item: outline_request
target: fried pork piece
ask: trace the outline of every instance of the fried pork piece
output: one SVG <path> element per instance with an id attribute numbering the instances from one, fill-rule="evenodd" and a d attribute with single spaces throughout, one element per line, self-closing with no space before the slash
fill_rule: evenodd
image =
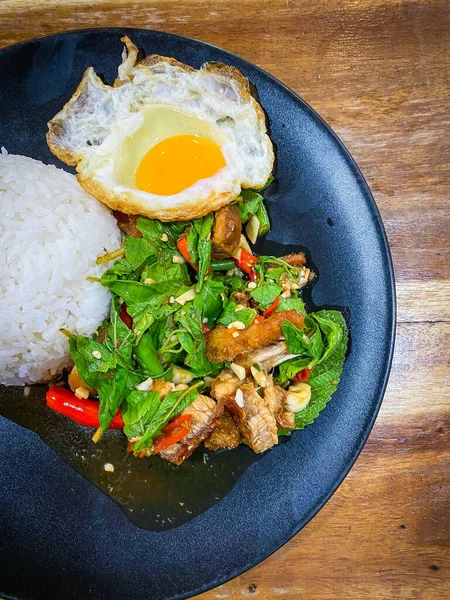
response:
<path id="1" fill-rule="evenodd" d="M 281 341 L 259 349 L 247 354 L 241 354 L 235 357 L 234 362 L 246 368 L 250 368 L 252 365 L 257 364 L 266 371 L 271 371 L 276 366 L 298 355 L 291 354 L 285 341 Z"/>
<path id="2" fill-rule="evenodd" d="M 237 251 L 239 247 L 242 225 L 238 208 L 234 205 L 223 207 L 215 213 L 215 219 L 212 231 L 212 257 L 219 260 L 233 256 Z"/>
<path id="3" fill-rule="evenodd" d="M 291 254 L 280 257 L 280 259 L 292 266 L 297 267 L 301 267 L 305 265 L 306 263 L 306 258 L 304 254 L 302 253 L 291 253 Z"/>
<path id="4" fill-rule="evenodd" d="M 213 362 L 232 361 L 237 355 L 246 354 L 260 348 L 262 348 L 282 339 L 283 335 L 281 328 L 281 323 L 287 319 L 302 330 L 304 327 L 304 317 L 293 310 L 277 312 L 261 322 L 253 321 L 247 329 L 238 331 L 221 326 L 217 327 L 207 335 L 207 340 L 206 353 L 209 360 Z"/>
<path id="5" fill-rule="evenodd" d="M 117 221 L 118 227 L 127 235 L 134 237 L 142 237 L 142 233 L 137 229 L 137 222 L 139 215 L 126 214 L 119 211 L 113 211 L 113 214 Z"/>
<path id="6" fill-rule="evenodd" d="M 214 380 L 211 385 L 211 396 L 219 402 L 227 397 L 234 397 L 237 390 L 242 383 L 231 369 L 223 370 Z"/>
<path id="7" fill-rule="evenodd" d="M 282 388 L 274 383 L 272 376 L 266 373 L 264 373 L 266 377 L 266 385 L 263 389 L 263 395 L 266 405 L 275 417 L 278 428 L 286 428 L 293 429 L 295 426 L 295 418 L 294 413 L 284 410 L 287 397 L 287 392 Z"/>
<path id="8" fill-rule="evenodd" d="M 241 442 L 241 433 L 231 413 L 225 408 L 224 408 L 222 416 L 219 418 L 216 426 L 209 437 L 205 440 L 204 444 L 207 449 L 215 451 L 222 449 L 226 449 L 230 450 L 238 446 Z"/>
<path id="9" fill-rule="evenodd" d="M 211 434 L 217 423 L 216 419 L 217 409 L 216 402 L 207 396 L 199 395 L 197 399 L 180 414 L 188 414 L 192 416 L 190 433 L 183 439 L 160 452 L 159 455 L 163 458 L 174 464 L 179 465 L 194 452 L 195 449 Z"/>
<path id="10" fill-rule="evenodd" d="M 266 404 L 265 400 L 258 394 L 253 383 L 247 382 L 242 385 L 237 392 L 234 399 L 227 399 L 227 408 L 234 413 L 235 420 L 243 434 L 243 441 L 253 449 L 255 453 L 262 453 L 278 443 L 277 424 L 274 416 Z"/>

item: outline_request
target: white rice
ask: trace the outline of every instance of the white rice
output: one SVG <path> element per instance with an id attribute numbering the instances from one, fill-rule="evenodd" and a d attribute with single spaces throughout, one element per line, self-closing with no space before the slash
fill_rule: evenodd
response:
<path id="1" fill-rule="evenodd" d="M 63 327 L 84 335 L 91 335 L 106 316 L 109 308 L 110 294 L 106 288 L 87 280 L 88 276 L 99 277 L 105 269 L 105 265 L 96 266 L 96 257 L 119 248 L 121 237 L 114 218 L 107 209 L 84 191 L 74 176 L 54 167 L 26 157 L 9 155 L 2 149 L 0 156 L 0 384 L 21 385 L 50 379 L 70 362 L 67 337 L 59 331 Z"/>

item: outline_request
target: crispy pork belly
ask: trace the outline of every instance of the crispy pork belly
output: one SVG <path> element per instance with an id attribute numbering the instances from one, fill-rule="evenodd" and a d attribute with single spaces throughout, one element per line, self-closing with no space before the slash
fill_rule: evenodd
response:
<path id="1" fill-rule="evenodd" d="M 211 433 L 216 425 L 216 415 L 217 405 L 212 399 L 206 396 L 199 395 L 197 399 L 184 410 L 181 414 L 187 414 L 191 415 L 191 429 L 189 434 L 183 439 L 160 452 L 159 455 L 163 458 L 174 464 L 179 465 L 194 452 L 194 451 Z"/>
<path id="2" fill-rule="evenodd" d="M 208 359 L 212 362 L 232 361 L 237 355 L 246 354 L 274 343 L 283 337 L 281 326 L 282 322 L 288 320 L 301 329 L 304 329 L 304 316 L 293 310 L 277 312 L 261 322 L 253 321 L 247 329 L 237 331 L 220 325 L 208 334 L 206 352 Z"/>

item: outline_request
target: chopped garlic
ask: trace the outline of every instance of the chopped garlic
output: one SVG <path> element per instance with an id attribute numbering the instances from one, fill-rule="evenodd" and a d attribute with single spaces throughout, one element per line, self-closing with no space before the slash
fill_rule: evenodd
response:
<path id="1" fill-rule="evenodd" d="M 152 389 L 153 385 L 153 380 L 150 376 L 149 378 L 143 381 L 137 385 L 135 387 L 136 390 L 145 391 L 149 391 Z"/>
<path id="2" fill-rule="evenodd" d="M 167 234 L 165 233 L 163 233 L 160 238 L 162 242 L 167 242 L 168 240 L 169 239 Z"/>
<path id="3" fill-rule="evenodd" d="M 232 334 L 233 339 L 234 338 L 237 338 L 239 336 L 239 332 L 238 331 L 234 331 Z"/>
<path id="4" fill-rule="evenodd" d="M 30 389 L 32 389 L 28 386 L 25 386 L 23 392 L 24 397 L 28 397 L 30 393 Z"/>
<path id="5" fill-rule="evenodd" d="M 247 286 L 249 290 L 250 289 L 256 289 L 257 285 L 256 282 L 249 282 Z"/>
<path id="6" fill-rule="evenodd" d="M 242 408 L 244 407 L 244 400 L 243 393 L 241 389 L 236 390 L 235 399 L 237 405 Z"/>
<path id="7" fill-rule="evenodd" d="M 286 291 L 281 294 L 281 297 L 286 298 L 290 298 L 291 296 L 291 291 L 289 290 Z"/>
<path id="8" fill-rule="evenodd" d="M 240 365 L 237 364 L 233 362 L 230 365 L 231 370 L 235 373 L 239 380 L 244 380 L 246 376 L 246 369 Z"/>
<path id="9" fill-rule="evenodd" d="M 97 350 L 93 350 L 95 351 L 92 351 L 92 355 L 94 358 L 101 359 L 102 357 L 101 352 Z"/>
<path id="10" fill-rule="evenodd" d="M 89 390 L 83 387 L 84 386 L 80 386 L 76 388 L 75 393 L 76 397 L 80 398 L 81 399 L 87 399 L 89 396 Z"/>
<path id="11" fill-rule="evenodd" d="M 306 383 L 296 383 L 298 384 L 291 385 L 288 389 L 287 397 L 285 405 L 285 409 L 291 412 L 295 413 L 299 412 L 305 408 L 309 404 L 311 397 L 311 386 Z"/>
<path id="12" fill-rule="evenodd" d="M 175 302 L 175 300 L 174 296 L 171 296 L 169 299 L 169 303 L 172 304 L 176 303 Z"/>
<path id="13" fill-rule="evenodd" d="M 241 310 L 244 310 L 246 307 L 245 306 L 241 304 L 237 304 L 236 309 L 235 307 L 235 312 L 237 312 Z"/>
<path id="14" fill-rule="evenodd" d="M 104 466 L 104 470 L 107 472 L 114 472 L 114 465 L 110 463 L 105 463 Z"/>
<path id="15" fill-rule="evenodd" d="M 155 283 L 155 280 L 151 278 L 146 278 L 143 283 L 146 285 L 150 285 Z"/>
<path id="16" fill-rule="evenodd" d="M 253 365 L 250 368 L 252 374 L 255 380 L 261 388 L 262 387 L 267 387 L 268 383 L 267 377 L 266 376 L 264 372 L 260 371 Z"/>
<path id="17" fill-rule="evenodd" d="M 194 299 L 196 295 L 195 289 L 191 288 L 192 289 L 188 290 L 175 299 L 175 300 L 178 304 L 183 305 L 188 301 L 190 301 Z"/>
<path id="18" fill-rule="evenodd" d="M 172 259 L 172 262 L 176 264 L 185 264 L 186 262 L 186 261 L 183 256 L 179 255 L 174 255 Z"/>
<path id="19" fill-rule="evenodd" d="M 173 369 L 173 375 L 172 380 L 174 384 L 188 384 L 193 380 L 193 376 L 191 372 L 184 369 L 174 364 Z"/>
<path id="20" fill-rule="evenodd" d="M 243 322 L 239 321 L 233 321 L 235 322 L 231 322 L 227 327 L 229 329 L 233 329 L 242 330 L 246 328 L 245 324 Z"/>
<path id="21" fill-rule="evenodd" d="M 244 235 L 241 234 L 239 247 L 241 248 L 250 254 L 254 255 Z"/>
<path id="22" fill-rule="evenodd" d="M 258 235 L 260 225 L 260 221 L 256 215 L 253 215 L 248 222 L 246 226 L 246 233 L 251 243 L 253 244 L 256 242 Z"/>

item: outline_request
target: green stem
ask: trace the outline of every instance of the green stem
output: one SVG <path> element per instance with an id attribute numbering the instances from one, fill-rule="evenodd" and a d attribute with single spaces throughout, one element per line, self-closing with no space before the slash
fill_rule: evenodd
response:
<path id="1" fill-rule="evenodd" d="M 228 260 L 224 260 L 210 263 L 210 268 L 211 266 L 212 271 L 227 271 L 232 269 L 235 267 L 235 263 L 230 259 L 226 259 Z"/>
<path id="2" fill-rule="evenodd" d="M 124 248 L 120 248 L 112 252 L 99 257 L 96 260 L 96 264 L 99 265 L 107 262 L 116 258 L 124 256 L 125 252 Z"/>
<path id="3" fill-rule="evenodd" d="M 258 237 L 264 236 L 269 232 L 270 228 L 270 222 L 268 214 L 264 204 L 261 204 L 260 208 L 257 210 L 256 215 L 260 223 L 258 233 Z"/>

